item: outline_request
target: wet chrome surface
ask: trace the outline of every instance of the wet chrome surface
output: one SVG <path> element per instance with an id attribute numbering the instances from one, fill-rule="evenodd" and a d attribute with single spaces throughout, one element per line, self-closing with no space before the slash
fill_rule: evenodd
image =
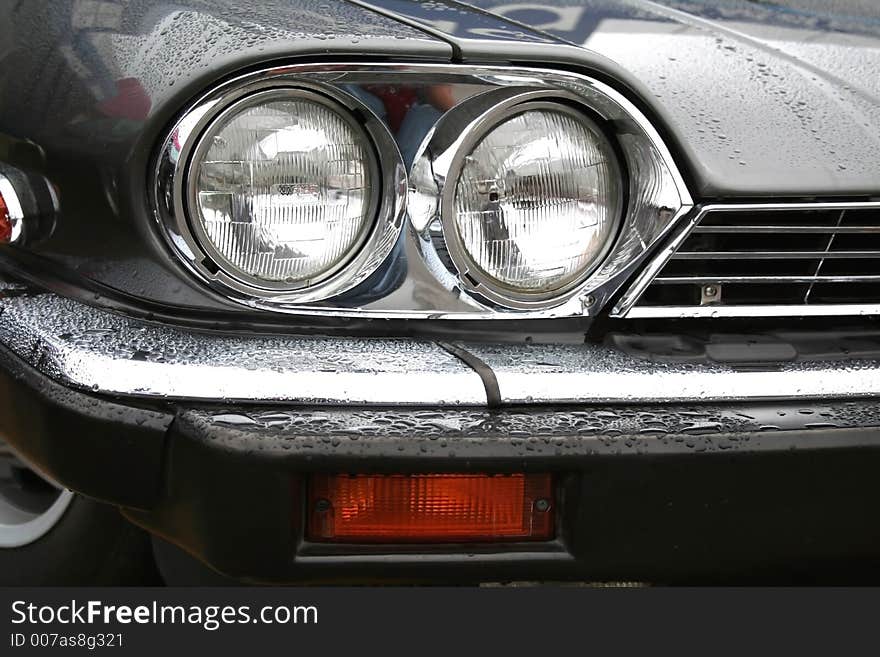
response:
<path id="1" fill-rule="evenodd" d="M 675 254 L 687 238 L 699 225 L 704 216 L 714 211 L 742 212 L 757 211 L 794 211 L 880 209 L 880 202 L 779 203 L 741 204 L 711 204 L 703 206 L 687 221 L 677 225 L 675 235 L 643 270 L 636 280 L 623 294 L 610 313 L 611 317 L 644 318 L 673 318 L 696 317 L 713 318 L 736 317 L 776 317 L 871 315 L 880 314 L 880 308 L 876 303 L 799 304 L 771 304 L 761 305 L 747 304 L 726 306 L 717 304 L 698 306 L 655 306 L 639 305 L 639 301 L 666 264 Z"/>
<path id="2" fill-rule="evenodd" d="M 0 343 L 35 368 L 64 384 L 84 390 L 125 396 L 220 401 L 287 402 L 320 405 L 378 405 L 485 406 L 490 397 L 505 405 L 559 403 L 702 402 L 715 400 L 816 399 L 868 397 L 880 394 L 880 362 L 868 359 L 803 361 L 739 368 L 727 365 L 653 361 L 629 355 L 612 346 L 592 344 L 503 344 L 461 343 L 454 345 L 470 357 L 467 364 L 435 342 L 404 339 L 368 339 L 264 336 L 197 332 L 130 319 L 50 294 L 31 294 L 19 287 L 0 295 Z"/>
<path id="3" fill-rule="evenodd" d="M 354 95 L 329 85 L 314 86 L 301 80 L 270 76 L 251 76 L 233 85 L 227 85 L 189 110 L 176 124 L 163 145 L 156 171 L 156 212 L 160 230 L 169 247 L 194 275 L 223 294 L 246 303 L 259 300 L 267 305 L 304 303 L 339 296 L 370 276 L 383 264 L 399 238 L 402 227 L 405 204 L 406 174 L 399 150 L 385 123 Z M 188 215 L 186 208 L 196 208 L 196 185 L 187 172 L 198 158 L 198 149 L 203 148 L 211 125 L 241 102 L 258 93 L 268 95 L 283 93 L 304 96 L 336 112 L 349 111 L 362 117 L 360 123 L 351 122 L 364 130 L 363 140 L 370 139 L 379 157 L 368 161 L 373 178 L 381 181 L 372 195 L 369 222 L 371 226 L 359 247 L 327 277 L 294 285 L 243 279 L 217 265 L 209 266 L 217 258 L 198 222 Z"/>
<path id="4" fill-rule="evenodd" d="M 93 281 L 136 299 L 146 299 L 175 306 L 248 313 L 248 309 L 226 303 L 174 266 L 161 241 L 149 230 L 150 212 L 145 183 L 150 178 L 156 147 L 181 111 L 220 81 L 257 68 L 335 53 L 335 57 L 403 57 L 448 62 L 451 46 L 397 20 L 340 0 L 291 0 L 253 3 L 236 0 L 151 0 L 143 3 L 129 0 L 76 1 L 66 2 L 0 2 L 0 63 L 9 74 L 0 77 L 0 97 L 18 101 L 0 103 L 0 152 L 7 163 L 45 175 L 58 189 L 62 208 L 55 234 L 32 248 L 56 266 L 83 280 L 83 288 Z"/>
<path id="5" fill-rule="evenodd" d="M 613 348 L 601 345 L 496 345 L 465 343 L 462 347 L 485 363 L 493 372 L 498 384 L 501 402 L 505 404 L 538 403 L 659 402 L 764 399 L 809 399 L 859 397 L 880 394 L 880 361 L 857 360 L 842 362 L 798 362 L 739 369 L 719 364 L 662 363 L 635 358 Z"/>
<path id="6" fill-rule="evenodd" d="M 318 404 L 485 404 L 485 393 L 480 378 L 464 364 L 434 343 L 412 340 L 279 337 L 191 332 L 132 320 L 50 294 L 0 297 L 0 342 L 31 365 L 60 382 L 81 389 L 113 394 L 180 399 L 289 401 Z"/>

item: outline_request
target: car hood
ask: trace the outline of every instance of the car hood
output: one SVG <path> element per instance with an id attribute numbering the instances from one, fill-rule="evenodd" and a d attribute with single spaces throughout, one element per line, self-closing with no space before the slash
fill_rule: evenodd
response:
<path id="1" fill-rule="evenodd" d="M 377 0 L 385 9 L 406 13 L 459 46 L 464 60 L 480 51 L 511 49 L 511 41 L 526 45 L 545 37 L 579 48 L 586 64 L 612 61 L 662 121 L 696 194 L 705 198 L 731 197 L 880 195 L 880 33 L 880 4 L 870 0 L 828 3 L 818 0 L 779 0 L 773 2 L 678 0 L 558 0 L 528 3 L 499 0 L 472 0 L 469 10 L 426 2 L 417 12 L 394 0 Z"/>

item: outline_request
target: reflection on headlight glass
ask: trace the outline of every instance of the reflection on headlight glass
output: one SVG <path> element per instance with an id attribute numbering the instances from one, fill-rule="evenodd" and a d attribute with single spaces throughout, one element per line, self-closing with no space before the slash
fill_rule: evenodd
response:
<path id="1" fill-rule="evenodd" d="M 476 268 L 502 286 L 516 292 L 541 292 L 555 290 L 577 280 L 598 261 L 615 229 L 620 212 L 620 183 L 609 145 L 586 121 L 566 112 L 549 109 L 532 109 L 519 114 L 503 122 L 486 135 L 466 158 L 456 186 L 454 203 L 455 225 L 464 250 Z"/>
<path id="2" fill-rule="evenodd" d="M 371 156 L 363 135 L 345 119 L 321 104 L 300 98 L 274 100 L 245 107 L 212 131 L 211 142 L 200 162 L 196 162 L 198 216 L 208 240 L 233 275 L 240 274 L 273 283 L 296 283 L 321 277 L 347 259 L 358 246 L 370 224 Z"/>

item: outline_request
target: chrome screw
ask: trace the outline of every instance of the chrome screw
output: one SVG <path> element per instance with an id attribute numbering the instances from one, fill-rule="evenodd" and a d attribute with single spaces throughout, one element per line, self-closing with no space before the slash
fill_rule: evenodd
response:
<path id="1" fill-rule="evenodd" d="M 716 284 L 708 284 L 701 287 L 700 296 L 701 296 L 700 301 L 702 305 L 714 304 L 720 302 L 722 293 L 721 286 Z"/>

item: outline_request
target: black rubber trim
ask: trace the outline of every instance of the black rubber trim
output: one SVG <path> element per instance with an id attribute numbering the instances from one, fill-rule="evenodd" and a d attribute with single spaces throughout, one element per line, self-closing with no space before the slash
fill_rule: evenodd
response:
<path id="1" fill-rule="evenodd" d="M 374 4 L 360 0 L 345 0 L 347 3 L 383 16 L 397 22 L 408 26 L 440 41 L 449 46 L 451 51 L 450 58 L 450 63 L 460 63 L 462 60 L 462 52 L 460 46 L 445 33 L 422 22 Z"/>
<path id="2" fill-rule="evenodd" d="M 499 385 L 494 371 L 482 360 L 459 345 L 447 342 L 437 342 L 436 344 L 469 366 L 481 379 L 485 389 L 488 408 L 497 408 L 502 406 L 502 402 Z"/>
<path id="3" fill-rule="evenodd" d="M 746 404 L 670 406 L 524 406 L 499 409 L 477 408 L 391 408 L 289 407 L 280 406 L 195 408 L 181 412 L 174 424 L 176 436 L 227 452 L 253 455 L 260 460 L 279 463 L 288 471 L 446 471 L 487 469 L 501 471 L 513 466 L 531 469 L 580 467 L 598 459 L 635 457 L 752 455 L 844 449 L 874 450 L 880 456 L 880 401 L 866 401 L 817 403 L 773 402 Z"/>

